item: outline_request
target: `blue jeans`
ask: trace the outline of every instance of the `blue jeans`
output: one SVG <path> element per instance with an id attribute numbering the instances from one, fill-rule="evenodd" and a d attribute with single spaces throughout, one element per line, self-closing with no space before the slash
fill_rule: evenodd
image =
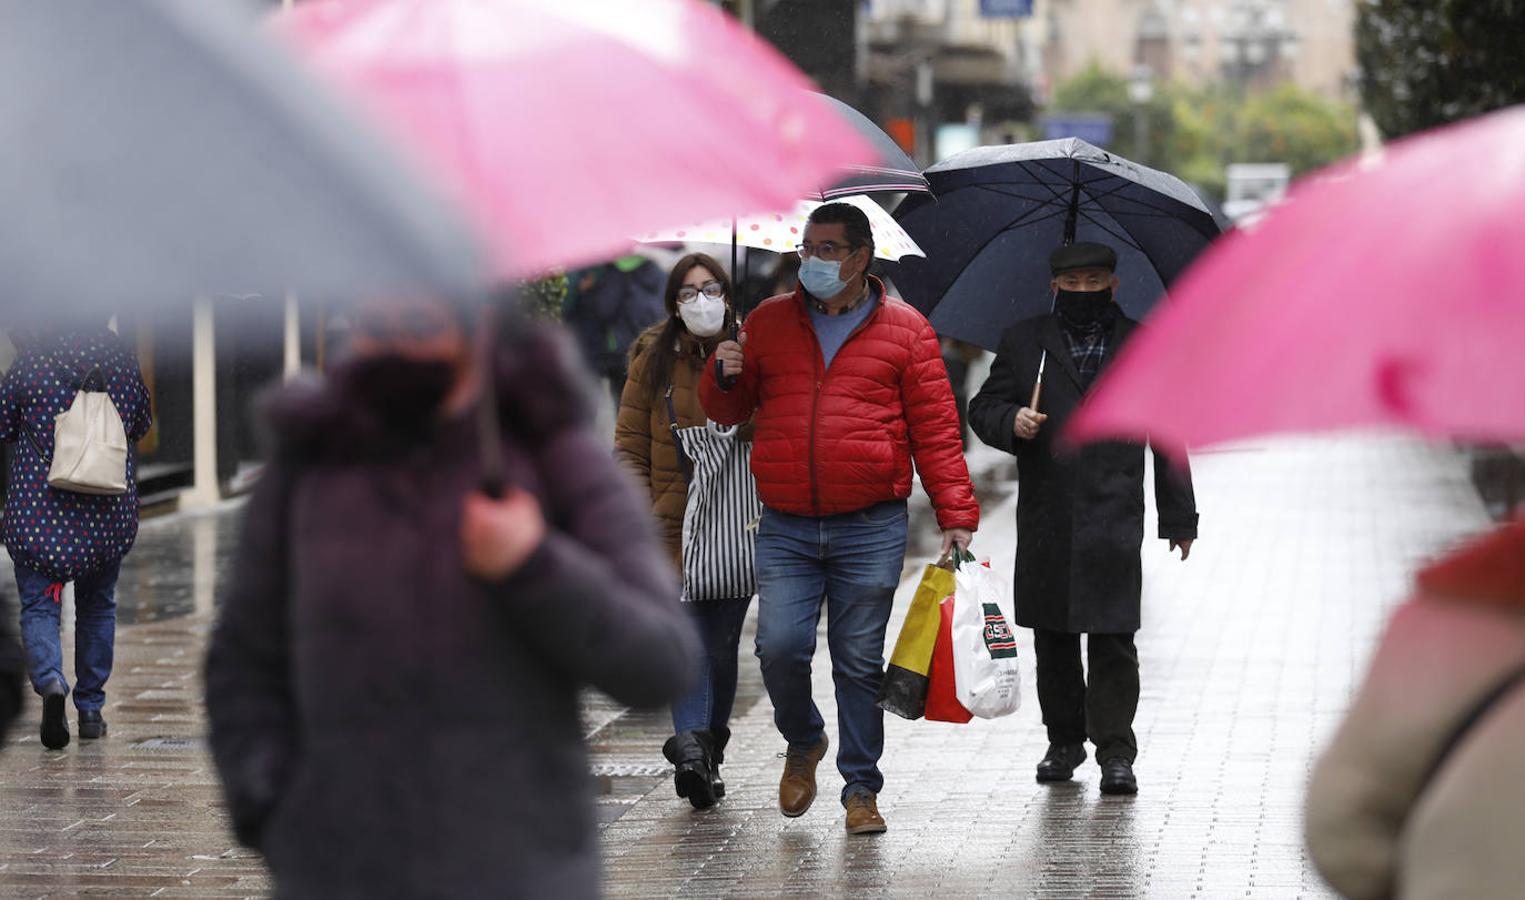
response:
<path id="1" fill-rule="evenodd" d="M 105 701 L 104 687 L 113 666 L 116 614 L 115 591 L 120 569 L 120 562 L 75 580 L 76 644 L 74 703 L 80 711 L 100 711 Z M 55 684 L 67 693 L 69 685 L 63 671 L 60 637 L 61 603 L 56 598 L 62 589 L 53 580 L 21 565 L 15 565 L 15 574 L 21 601 L 21 628 L 30 680 L 34 690 L 41 694 Z"/>
<path id="2" fill-rule="evenodd" d="M 703 643 L 703 652 L 699 661 L 699 676 L 692 690 L 672 704 L 672 717 L 676 733 L 712 730 L 719 727 L 728 727 L 737 691 L 739 642 L 751 597 L 685 603 L 700 633 Z"/>
<path id="3" fill-rule="evenodd" d="M 835 684 L 839 730 L 837 764 L 845 782 L 842 799 L 857 791 L 880 792 L 884 780 L 877 764 L 883 752 L 883 713 L 875 701 L 883 677 L 886 628 L 904 562 L 907 538 L 907 505 L 903 501 L 880 504 L 855 513 L 820 518 L 800 517 L 765 509 L 757 539 L 759 606 L 757 649 L 766 686 L 775 710 L 775 724 L 793 751 L 815 747 L 825 734 L 823 718 L 811 695 L 811 669 L 823 599 L 828 615 L 827 635 Z"/>

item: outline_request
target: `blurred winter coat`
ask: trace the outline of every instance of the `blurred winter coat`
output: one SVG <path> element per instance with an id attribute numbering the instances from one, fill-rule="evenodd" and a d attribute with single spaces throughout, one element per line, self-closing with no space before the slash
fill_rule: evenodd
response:
<path id="1" fill-rule="evenodd" d="M 1018 541 L 1014 581 L 1016 622 L 1019 626 L 1069 633 L 1132 633 L 1140 629 L 1142 578 L 1140 551 L 1145 534 L 1145 449 L 1138 443 L 1097 441 L 1076 451 L 1062 445 L 1061 436 L 1068 418 L 1078 409 L 1087 391 L 1054 315 L 1021 320 L 1004 334 L 988 378 L 968 407 L 969 425 L 985 444 L 1016 455 L 1021 487 L 1017 507 Z M 1175 465 L 1156 449 L 1154 474 L 1159 537 L 1168 540 L 1196 539 L 1198 522 L 1189 470 L 1183 459 Z M 1032 440 L 1018 440 L 1013 430 L 1018 411 L 1029 404 L 1044 351 L 1047 355 L 1039 411 L 1049 417 Z M 1103 371 L 1136 328 L 1137 323 L 1119 315 L 1109 336 Z"/>
<path id="2" fill-rule="evenodd" d="M 569 292 L 562 319 L 575 336 L 584 358 L 594 372 L 607 377 L 622 377 L 627 369 L 629 351 L 638 336 L 650 326 L 666 317 L 663 295 L 667 275 L 662 268 L 642 257 L 631 256 L 606 265 L 576 273 L 569 277 Z"/>
<path id="3" fill-rule="evenodd" d="M 247 509 L 235 576 L 214 632 L 206 669 L 211 746 L 237 836 L 266 855 L 281 897 L 593 897 L 598 895 L 599 863 L 593 790 L 578 699 L 581 688 L 596 687 L 623 704 L 653 708 L 686 690 L 698 645 L 645 508 L 591 426 L 589 401 L 555 342 L 531 333 L 502 351 L 498 368 L 507 481 L 538 496 L 552 532 L 522 570 L 500 583 L 483 584 L 468 576 L 461 563 L 460 509 L 483 475 L 473 415 L 448 423 L 423 444 L 400 445 L 335 382 L 290 390 L 272 406 L 278 451 Z"/>
<path id="4" fill-rule="evenodd" d="M 731 390 L 720 390 L 711 363 L 702 371 L 701 402 L 712 420 L 731 425 L 756 416 L 752 468 L 765 506 L 792 515 L 820 517 L 852 512 L 911 495 L 913 468 L 930 498 L 941 529 L 977 529 L 980 515 L 963 454 L 959 420 L 937 336 L 925 318 L 911 306 L 886 294 L 882 281 L 870 275 L 871 287 L 882 299 L 839 349 L 828 370 L 809 314 L 803 289 L 768 300 L 749 316 L 742 330 L 747 337 L 743 372 Z"/>
<path id="5" fill-rule="evenodd" d="M 1417 598 L 1397 610 L 1375 655 L 1367 677 L 1339 729 L 1315 767 L 1307 792 L 1304 828 L 1312 860 L 1334 889 L 1350 898 L 1495 898 L 1520 896 L 1525 880 L 1525 857 L 1519 839 L 1525 831 L 1525 629 L 1525 524 L 1524 520 L 1487 537 L 1421 574 Z"/>
<path id="6" fill-rule="evenodd" d="M 648 495 L 664 541 L 677 570 L 681 570 L 682 527 L 687 501 L 687 485 L 672 433 L 665 395 L 668 382 L 672 386 L 673 411 L 679 428 L 703 425 L 707 420 L 699 401 L 697 388 L 702 367 L 719 339 L 702 342 L 683 331 L 670 379 L 656 386 L 655 400 L 649 391 L 653 382 L 661 379 L 649 351 L 665 327 L 664 322 L 644 332 L 632 347 L 629 378 L 626 383 L 616 425 L 616 454 Z"/>
<path id="7" fill-rule="evenodd" d="M 13 561 L 56 581 L 67 582 L 120 561 L 131 549 L 139 529 L 135 456 L 129 452 L 127 467 L 127 493 L 117 496 L 98 496 L 59 490 L 48 486 L 56 416 L 68 410 L 85 380 L 95 369 L 121 418 L 130 443 L 146 435 L 152 423 L 149 393 L 135 357 L 118 336 L 104 327 L 94 330 L 70 330 L 47 334 L 26 345 L 0 385 L 0 440 L 13 445 L 5 505 L 3 538 Z"/>

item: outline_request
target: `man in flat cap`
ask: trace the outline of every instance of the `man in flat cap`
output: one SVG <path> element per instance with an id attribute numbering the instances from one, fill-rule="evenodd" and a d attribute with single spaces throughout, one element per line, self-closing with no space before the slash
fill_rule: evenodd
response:
<path id="1" fill-rule="evenodd" d="M 1038 782 L 1067 782 L 1087 756 L 1084 743 L 1090 739 L 1102 770 L 1101 791 L 1107 794 L 1137 793 L 1133 766 L 1138 749 L 1132 726 L 1139 698 L 1139 665 L 1134 636 L 1141 624 L 1141 551 L 1144 535 L 1144 447 L 1137 443 L 1107 442 L 1070 450 L 1056 443 L 1063 426 L 1138 323 L 1126 317 L 1115 301 L 1117 256 L 1108 245 L 1077 242 L 1051 254 L 1053 313 L 1020 321 L 1004 333 L 990 376 L 969 407 L 970 426 L 985 443 L 1017 456 L 1020 485 L 1017 514 L 1018 540 L 1014 585 L 1017 624 L 1034 630 L 1038 696 L 1051 747 L 1036 769 Z M 1156 449 L 1154 472 L 1160 536 L 1186 560 L 1197 535 L 1197 513 L 1184 452 L 1169 460 Z M 1089 684 L 1082 667 L 1081 635 L 1088 635 Z"/>

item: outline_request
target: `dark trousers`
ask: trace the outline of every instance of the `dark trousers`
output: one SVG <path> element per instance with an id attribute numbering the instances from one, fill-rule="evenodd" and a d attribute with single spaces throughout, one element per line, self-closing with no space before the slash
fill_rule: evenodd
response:
<path id="1" fill-rule="evenodd" d="M 1095 746 L 1098 763 L 1119 757 L 1131 762 L 1137 757 L 1137 742 L 1132 727 L 1140 696 L 1139 662 L 1133 634 L 1088 634 L 1089 685 L 1082 667 L 1080 635 L 1034 629 L 1037 676 L 1037 692 L 1050 743 L 1080 744 L 1089 738 Z"/>

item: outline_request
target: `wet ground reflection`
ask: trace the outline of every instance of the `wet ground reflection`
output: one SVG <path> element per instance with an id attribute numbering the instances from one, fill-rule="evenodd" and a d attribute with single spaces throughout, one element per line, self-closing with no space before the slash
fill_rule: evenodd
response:
<path id="1" fill-rule="evenodd" d="M 205 513 L 168 516 L 144 520 L 134 549 L 124 562 L 118 590 L 118 623 L 135 624 L 162 621 L 213 609 L 218 588 L 230 578 L 238 537 L 238 504 L 227 504 Z"/>

